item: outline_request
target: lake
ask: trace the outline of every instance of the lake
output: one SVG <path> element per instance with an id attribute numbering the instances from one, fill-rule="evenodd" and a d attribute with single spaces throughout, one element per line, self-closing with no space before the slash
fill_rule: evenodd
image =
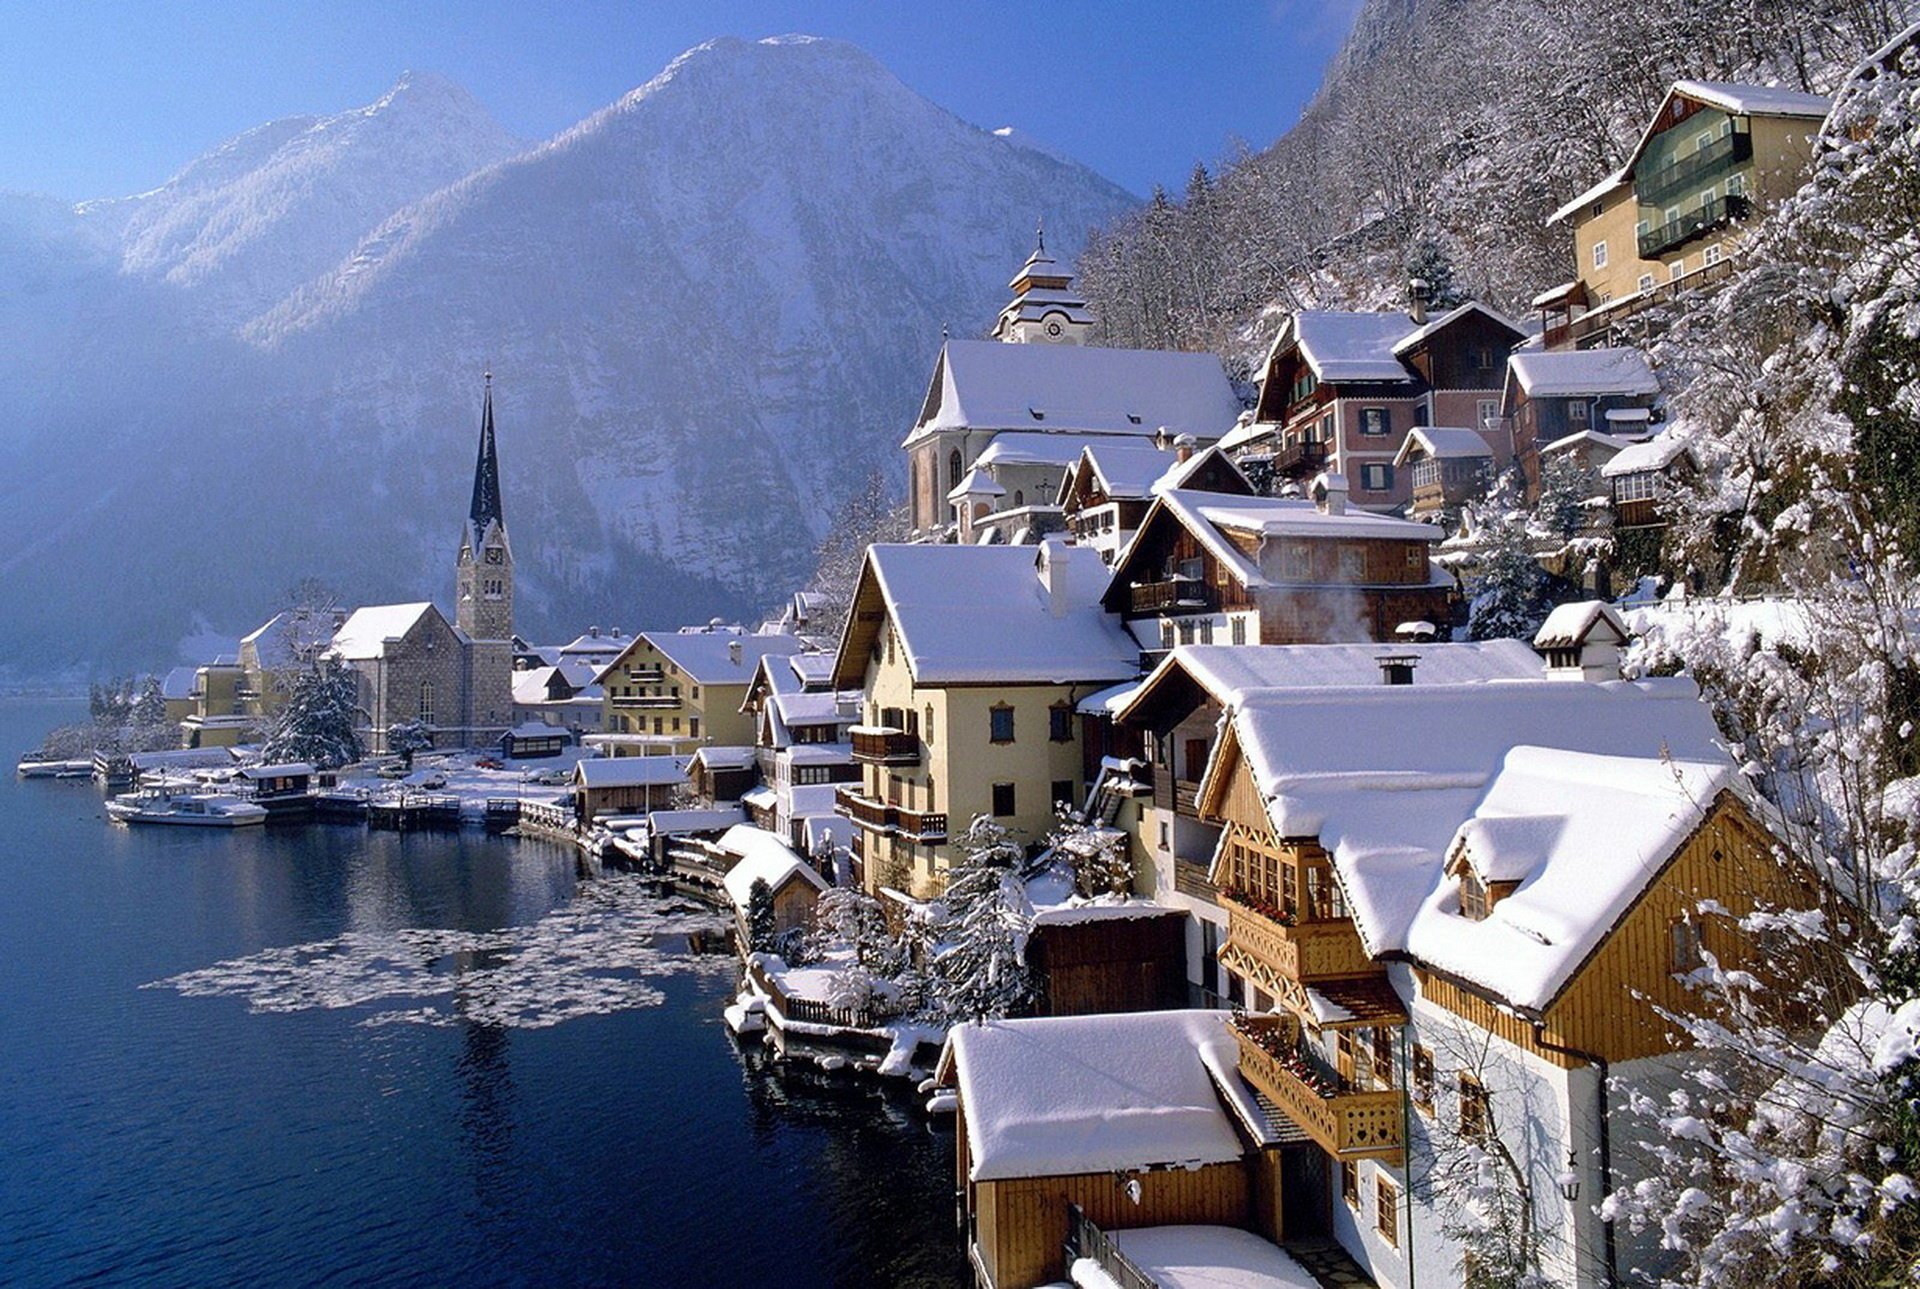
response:
<path id="1" fill-rule="evenodd" d="M 220 830 L 128 828 L 106 823 L 99 788 L 85 781 L 18 781 L 9 771 L 0 785 L 0 1280 L 13 1284 L 548 1284 L 954 1286 L 971 1283 L 954 1223 L 952 1133 L 918 1112 L 911 1091 L 807 1071 L 781 1072 L 731 1040 L 718 1018 L 735 985 L 731 958 L 689 953 L 685 936 L 715 916 L 622 876 L 578 882 L 570 849 L 488 836 L 370 833 L 354 824 Z M 84 704 L 0 700 L 0 749 L 11 759 Z"/>

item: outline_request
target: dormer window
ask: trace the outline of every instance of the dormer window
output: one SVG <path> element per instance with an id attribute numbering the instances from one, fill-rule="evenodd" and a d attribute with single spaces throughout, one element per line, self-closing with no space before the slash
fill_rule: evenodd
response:
<path id="1" fill-rule="evenodd" d="M 1460 907 L 1462 916 L 1473 921 L 1485 920 L 1490 910 L 1490 900 L 1487 886 L 1471 868 L 1463 867 L 1460 874 Z"/>

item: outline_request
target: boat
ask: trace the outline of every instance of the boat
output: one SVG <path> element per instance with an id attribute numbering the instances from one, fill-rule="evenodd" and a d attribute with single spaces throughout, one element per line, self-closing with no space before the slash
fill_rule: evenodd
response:
<path id="1" fill-rule="evenodd" d="M 23 778 L 69 778 L 90 776 L 92 769 L 92 760 L 74 760 L 30 754 L 21 758 L 16 767 L 16 773 Z"/>
<path id="2" fill-rule="evenodd" d="M 175 795 L 167 793 L 136 793 L 122 795 L 106 803 L 106 810 L 111 818 L 127 824 L 157 824 L 214 827 L 233 827 L 264 824 L 269 812 L 261 805 L 235 796 L 219 794 Z"/>

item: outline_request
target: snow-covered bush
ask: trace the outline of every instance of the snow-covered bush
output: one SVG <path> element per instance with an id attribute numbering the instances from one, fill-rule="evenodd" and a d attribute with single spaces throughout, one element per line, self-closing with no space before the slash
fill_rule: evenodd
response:
<path id="1" fill-rule="evenodd" d="M 1024 958 L 1033 912 L 1023 881 L 1024 850 L 1006 828 L 980 815 L 952 843 L 965 858 L 950 870 L 946 891 L 930 905 L 924 926 L 921 971 L 924 981 L 923 1008 L 933 1020 L 946 1023 L 1018 1013 L 1034 1000 L 1037 986 Z"/>
<path id="2" fill-rule="evenodd" d="M 308 762 L 321 769 L 332 769 L 359 759 L 364 754 L 358 731 L 360 720 L 355 672 L 335 658 L 322 656 L 296 671 L 290 682 L 288 695 L 263 746 L 262 754 L 269 762 Z"/>

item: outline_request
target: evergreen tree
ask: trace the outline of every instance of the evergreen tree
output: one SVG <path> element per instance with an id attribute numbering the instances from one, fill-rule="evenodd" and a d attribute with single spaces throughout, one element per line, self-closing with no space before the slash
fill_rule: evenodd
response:
<path id="1" fill-rule="evenodd" d="M 953 843 L 966 858 L 951 870 L 945 894 L 934 905 L 927 930 L 930 946 L 924 967 L 927 1006 L 935 1019 L 948 1023 L 1017 1013 L 1036 999 L 1036 983 L 1025 962 L 1025 946 L 1033 915 L 1022 878 L 1023 851 L 1007 829 L 979 815 Z"/>
<path id="2" fill-rule="evenodd" d="M 1452 254 L 1444 244 L 1429 236 L 1415 242 L 1407 253 L 1405 271 L 1409 284 L 1417 280 L 1424 283 L 1428 308 L 1434 313 L 1446 311 L 1466 302 L 1467 298 L 1456 282 Z"/>
<path id="3" fill-rule="evenodd" d="M 356 701 L 356 679 L 353 670 L 337 658 L 322 656 L 294 674 L 287 700 L 278 715 L 261 754 L 270 762 L 306 762 L 323 769 L 332 769 L 359 759 L 364 751 L 358 732 L 360 714 Z"/>
<path id="4" fill-rule="evenodd" d="M 389 752 L 400 756 L 406 768 L 411 769 L 417 752 L 432 749 L 433 737 L 431 729 L 421 721 L 398 721 L 387 728 L 386 739 Z"/>
<path id="5" fill-rule="evenodd" d="M 749 889 L 747 924 L 750 952 L 769 953 L 774 951 L 777 934 L 777 922 L 772 890 L 763 878 L 755 878 Z"/>
<path id="6" fill-rule="evenodd" d="M 1058 810 L 1060 822 L 1048 840 L 1055 856 L 1064 860 L 1072 867 L 1076 892 L 1087 897 L 1130 893 L 1134 875 L 1127 834 L 1120 829 L 1080 820 L 1073 808 L 1063 803 Z"/>
<path id="7" fill-rule="evenodd" d="M 1537 561 L 1527 513 L 1520 505 L 1520 483 L 1516 473 L 1509 471 L 1476 510 L 1478 547 L 1475 570 L 1467 585 L 1470 600 L 1469 637 L 1474 640 L 1515 638 L 1531 640 L 1550 609 L 1546 575 Z"/>
<path id="8" fill-rule="evenodd" d="M 166 724 L 166 706 L 159 679 L 149 675 L 142 685 L 138 698 L 132 703 L 129 713 L 130 723 L 139 729 L 149 730 Z"/>

